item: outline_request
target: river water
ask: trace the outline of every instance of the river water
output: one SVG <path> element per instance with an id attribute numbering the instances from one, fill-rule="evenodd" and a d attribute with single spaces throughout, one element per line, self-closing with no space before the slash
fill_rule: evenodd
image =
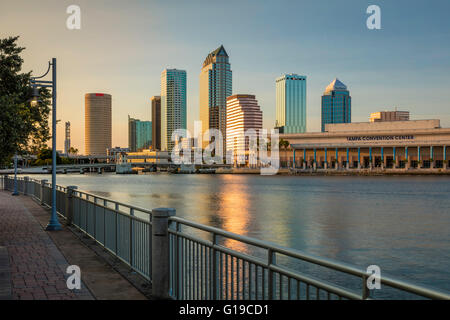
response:
<path id="1" fill-rule="evenodd" d="M 239 234 L 270 241 L 317 255 L 364 267 L 374 264 L 380 266 L 382 271 L 394 276 L 443 289 L 450 290 L 450 177 L 440 176 L 406 176 L 346 177 L 232 175 L 174 175 L 162 173 L 154 173 L 143 175 L 89 174 L 81 175 L 77 174 L 57 175 L 57 185 L 76 185 L 82 190 L 123 202 L 147 208 L 174 207 L 178 216 Z M 49 176 L 35 176 L 51 180 Z"/>

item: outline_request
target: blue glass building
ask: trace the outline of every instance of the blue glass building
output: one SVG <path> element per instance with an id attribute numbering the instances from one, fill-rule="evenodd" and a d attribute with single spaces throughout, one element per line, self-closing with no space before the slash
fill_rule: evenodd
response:
<path id="1" fill-rule="evenodd" d="M 187 117 L 186 110 L 187 112 L 186 95 L 186 71 L 175 69 L 165 69 L 161 75 L 161 150 L 170 151 L 174 148 L 175 142 L 171 140 L 173 131 L 177 129 L 187 129 Z"/>
<path id="2" fill-rule="evenodd" d="M 347 86 L 340 81 L 336 78 L 328 85 L 322 97 L 322 107 L 321 114 L 322 124 L 321 129 L 323 133 L 325 130 L 325 124 L 334 123 L 351 123 L 351 97 L 348 90 L 347 91 Z"/>
<path id="3" fill-rule="evenodd" d="M 149 149 L 152 144 L 152 121 L 141 121 L 138 119 L 131 118 L 128 115 L 128 145 L 131 152 L 141 151 L 143 149 Z"/>
<path id="4" fill-rule="evenodd" d="M 302 76 L 294 74 L 286 74 L 276 79 L 276 126 L 280 131 L 280 133 L 290 134 L 291 133 L 302 133 L 306 132 L 306 76 Z"/>

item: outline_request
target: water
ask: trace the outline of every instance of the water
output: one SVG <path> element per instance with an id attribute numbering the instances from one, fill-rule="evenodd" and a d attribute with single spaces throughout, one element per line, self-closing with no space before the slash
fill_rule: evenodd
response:
<path id="1" fill-rule="evenodd" d="M 119 201 L 147 208 L 166 207 L 176 208 L 178 216 L 236 233 L 274 242 L 281 245 L 302 250 L 309 253 L 365 267 L 374 264 L 380 266 L 382 271 L 394 276 L 450 291 L 450 177 L 441 176 L 355 177 L 309 177 L 238 175 L 173 175 L 160 173 L 144 175 L 86 174 L 57 175 L 58 185 L 76 185 L 83 190 Z M 34 176 L 39 179 L 44 178 L 51 180 L 50 176 Z"/>

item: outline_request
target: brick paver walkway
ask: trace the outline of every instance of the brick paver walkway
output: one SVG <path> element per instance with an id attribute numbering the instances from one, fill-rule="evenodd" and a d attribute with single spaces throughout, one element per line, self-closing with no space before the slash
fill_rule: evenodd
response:
<path id="1" fill-rule="evenodd" d="M 0 246 L 5 246 L 8 252 L 12 286 L 12 299 L 21 299 L 57 300 L 66 299 L 94 299 L 83 282 L 81 290 L 69 290 L 66 285 L 66 269 L 69 264 L 39 223 L 24 205 L 21 200 L 24 196 L 12 197 L 9 191 L 0 191 Z"/>

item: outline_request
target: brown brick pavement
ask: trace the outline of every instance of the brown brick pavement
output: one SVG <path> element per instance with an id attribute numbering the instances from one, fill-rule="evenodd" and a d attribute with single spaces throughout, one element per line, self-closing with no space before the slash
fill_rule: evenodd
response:
<path id="1" fill-rule="evenodd" d="M 12 287 L 12 299 L 41 300 L 94 299 L 92 295 L 83 283 L 80 290 L 69 290 L 66 285 L 66 269 L 69 264 L 35 218 L 23 204 L 24 196 L 12 197 L 8 191 L 0 191 L 0 246 L 5 246 L 8 252 Z"/>

